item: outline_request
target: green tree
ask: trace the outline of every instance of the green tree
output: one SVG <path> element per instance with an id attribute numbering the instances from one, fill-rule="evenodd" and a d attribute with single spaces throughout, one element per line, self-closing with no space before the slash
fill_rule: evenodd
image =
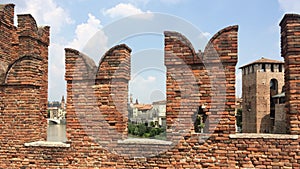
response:
<path id="1" fill-rule="evenodd" d="M 139 136 L 143 136 L 144 134 L 145 132 L 146 134 L 147 127 L 143 124 L 139 124 L 138 127 L 138 134 Z"/>
<path id="2" fill-rule="evenodd" d="M 151 127 L 155 127 L 155 123 L 152 121 L 151 120 L 150 125 Z"/>
<path id="3" fill-rule="evenodd" d="M 133 134 L 134 134 L 135 129 L 135 125 L 131 123 L 128 123 L 128 133 Z"/>
<path id="4" fill-rule="evenodd" d="M 152 137 L 158 134 L 155 133 L 157 133 L 155 128 L 152 128 L 150 131 L 150 137 Z"/>
<path id="5" fill-rule="evenodd" d="M 133 134 L 135 135 L 139 135 L 139 130 L 138 126 L 135 126 Z"/>

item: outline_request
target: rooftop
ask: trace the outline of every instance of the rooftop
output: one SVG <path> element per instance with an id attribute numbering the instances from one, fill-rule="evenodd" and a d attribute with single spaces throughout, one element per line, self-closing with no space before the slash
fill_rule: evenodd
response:
<path id="1" fill-rule="evenodd" d="M 152 109 L 153 106 L 150 104 L 135 104 L 134 107 L 141 111 L 144 111 Z"/>
<path id="2" fill-rule="evenodd" d="M 285 63 L 282 61 L 275 60 L 269 59 L 262 57 L 262 58 L 250 63 L 240 67 L 238 68 L 241 69 L 245 67 L 247 67 L 254 64 L 268 63 L 283 64 Z"/>

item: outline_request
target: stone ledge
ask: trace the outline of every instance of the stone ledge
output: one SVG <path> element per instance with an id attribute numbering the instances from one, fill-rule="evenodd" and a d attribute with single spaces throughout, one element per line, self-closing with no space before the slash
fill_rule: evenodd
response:
<path id="1" fill-rule="evenodd" d="M 37 141 L 35 142 L 25 143 L 24 146 L 27 147 L 51 147 L 62 148 L 66 148 L 70 147 L 70 144 L 67 144 L 62 142 L 58 142 L 42 141 Z"/>
<path id="2" fill-rule="evenodd" d="M 293 139 L 295 140 L 299 138 L 299 136 L 297 135 L 281 134 L 267 134 L 251 133 L 244 133 L 240 134 L 231 134 L 230 133 L 229 138 L 239 139 L 237 138 L 249 138 L 247 139 L 255 138 L 272 139 Z"/>
<path id="3" fill-rule="evenodd" d="M 118 140 L 118 144 L 134 144 L 149 145 L 172 145 L 172 142 L 163 140 L 151 139 L 135 138 L 130 138 L 128 139 L 122 140 Z"/>

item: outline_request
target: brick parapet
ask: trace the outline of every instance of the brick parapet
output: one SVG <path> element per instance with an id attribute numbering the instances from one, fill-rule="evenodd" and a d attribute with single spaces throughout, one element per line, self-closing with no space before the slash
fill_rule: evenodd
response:
<path id="1" fill-rule="evenodd" d="M 13 84 L 13 74 L 9 74 L 8 83 L 0 85 L 0 168 L 175 168 L 299 168 L 300 140 L 297 135 L 284 136 L 272 135 L 260 135 L 234 134 L 233 98 L 235 89 L 234 85 L 236 45 L 235 37 L 238 29 L 234 28 L 219 34 L 210 44 L 211 56 L 227 47 L 217 47 L 213 52 L 213 45 L 226 44 L 231 50 L 220 52 L 222 58 L 212 64 L 197 61 L 199 54 L 204 58 L 205 51 L 201 54 L 193 53 L 188 43 L 170 40 L 167 45 L 182 45 L 187 57 L 182 57 L 178 59 L 181 53 L 165 48 L 176 54 L 166 57 L 173 58 L 181 63 L 177 65 L 169 60 L 167 68 L 167 118 L 171 125 L 168 131 L 174 131 L 172 137 L 180 139 L 175 144 L 170 141 L 132 140 L 126 140 L 126 114 L 122 109 L 118 109 L 116 103 L 120 103 L 121 107 L 127 101 L 128 89 L 127 82 L 131 74 L 122 73 L 130 70 L 130 50 L 123 47 L 116 53 L 127 66 L 121 68 L 122 75 L 118 76 L 97 79 L 97 68 L 93 62 L 78 51 L 71 49 L 66 49 L 66 73 L 65 77 L 67 82 L 67 130 L 68 144 L 58 143 L 45 143 L 46 131 L 46 124 L 42 112 L 47 109 L 39 105 L 46 100 L 41 100 L 44 95 L 43 85 L 29 84 Z M 214 133 L 194 133 L 192 117 L 200 105 L 209 115 L 221 120 L 213 122 L 216 128 Z M 46 50 L 41 50 L 41 54 L 31 55 L 17 55 L 17 47 L 16 58 L 27 56 L 26 62 L 43 68 L 47 67 Z M 118 57 L 106 57 L 99 63 L 100 71 L 117 70 L 113 67 Z M 11 65 L 12 71 L 22 74 L 16 67 L 23 68 L 21 59 L 13 65 L 10 60 L 7 65 Z M 212 82 L 224 87 L 224 92 L 212 93 L 217 89 Z M 226 99 L 223 104 L 213 103 L 213 97 Z M 210 74 L 209 70 L 223 70 L 223 74 Z M 47 71 L 43 70 L 45 76 L 35 75 L 41 79 L 47 77 Z M 34 60 L 28 56 L 41 57 L 40 61 Z M 224 111 L 219 111 L 216 107 L 224 105 Z M 213 82 L 212 78 L 226 79 L 222 82 L 218 80 Z M 7 38 L 0 38 L 0 43 L 4 44 Z M 113 103 L 115 93 L 119 100 Z M 181 130 L 177 125 L 188 129 Z M 183 121 L 176 121 L 176 118 L 183 119 Z M 112 60 L 112 64 L 104 63 Z M 79 74 L 85 77 L 80 79 Z M 213 66 L 208 69 L 206 65 Z M 117 81 L 114 77 L 120 77 Z M 229 40 L 231 36 L 235 38 Z M 180 38 L 185 42 L 185 38 Z M 193 62 L 189 58 L 194 58 Z M 4 29 L 5 32 L 10 30 Z"/>

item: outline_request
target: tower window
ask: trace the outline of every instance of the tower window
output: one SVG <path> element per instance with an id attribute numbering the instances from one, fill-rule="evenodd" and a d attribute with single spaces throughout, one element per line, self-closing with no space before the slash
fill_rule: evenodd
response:
<path id="1" fill-rule="evenodd" d="M 274 64 L 271 64 L 271 72 L 274 72 Z"/>
<path id="2" fill-rule="evenodd" d="M 279 64 L 279 72 L 282 72 L 282 64 Z"/>
<path id="3" fill-rule="evenodd" d="M 266 72 L 266 66 L 263 62 L 261 69 L 262 72 Z"/>

